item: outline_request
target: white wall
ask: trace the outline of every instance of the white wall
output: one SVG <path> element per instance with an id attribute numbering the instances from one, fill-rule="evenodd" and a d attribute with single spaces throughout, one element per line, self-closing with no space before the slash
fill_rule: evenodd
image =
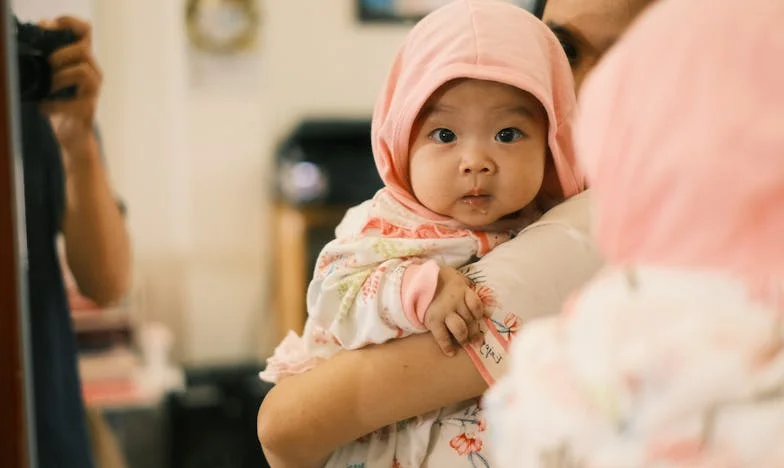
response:
<path id="1" fill-rule="evenodd" d="M 250 358 L 267 353 L 273 345 L 269 333 L 274 327 L 270 299 L 269 245 L 271 164 L 273 149 L 278 139 L 304 115 L 368 115 L 392 56 L 406 29 L 399 27 L 367 27 L 355 23 L 352 0 L 269 0 L 260 2 L 263 15 L 259 50 L 242 59 L 206 60 L 189 52 L 182 26 L 183 0 L 93 0 L 100 60 L 106 76 L 100 117 L 115 183 L 129 204 L 129 219 L 146 316 L 169 324 L 177 333 L 180 355 L 186 361 L 200 363 Z"/>
<path id="2" fill-rule="evenodd" d="M 64 15 L 68 15 L 91 19 L 93 18 L 93 6 L 94 0 L 12 0 L 11 3 L 14 13 L 23 21 L 37 21 L 41 19 L 52 19 L 58 16 Z"/>
<path id="3" fill-rule="evenodd" d="M 178 349 L 183 350 L 187 336 L 180 332 L 187 323 L 188 299 L 187 295 L 188 275 L 187 259 L 190 253 L 190 172 L 186 117 L 187 85 L 184 32 L 177 25 L 180 20 L 181 8 L 179 2 L 148 0 L 123 1 L 95 0 L 95 25 L 97 37 L 101 44 L 98 59 L 104 71 L 104 85 L 99 111 L 105 150 L 117 189 L 129 206 L 128 222 L 133 241 L 136 271 L 143 300 L 137 299 L 145 318 L 160 320 L 172 327 L 177 334 Z"/>

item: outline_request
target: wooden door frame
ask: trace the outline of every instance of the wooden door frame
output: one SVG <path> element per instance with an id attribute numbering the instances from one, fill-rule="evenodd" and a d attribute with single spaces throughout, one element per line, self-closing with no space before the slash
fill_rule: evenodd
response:
<path id="1" fill-rule="evenodd" d="M 3 1 L 0 13 L 0 405 L 0 467 L 35 468 L 35 458 L 32 448 L 32 404 L 25 389 L 25 381 L 30 374 L 27 332 L 27 314 L 26 277 L 23 273 L 21 260 L 25 246 L 21 158 L 18 123 L 17 87 L 15 66 L 9 66 L 16 60 L 14 34 L 9 2 Z"/>

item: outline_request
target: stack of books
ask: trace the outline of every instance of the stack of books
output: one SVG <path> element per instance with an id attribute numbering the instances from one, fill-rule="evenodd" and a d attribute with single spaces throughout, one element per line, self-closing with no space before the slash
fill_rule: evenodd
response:
<path id="1" fill-rule="evenodd" d="M 62 266 L 77 343 L 79 372 L 81 377 L 83 398 L 87 407 L 126 406 L 134 406 L 145 402 L 145 394 L 138 382 L 138 377 L 143 367 L 143 362 L 134 344 L 134 324 L 132 320 L 131 308 L 128 300 L 110 307 L 100 307 L 82 295 L 64 260 Z"/>
<path id="2" fill-rule="evenodd" d="M 138 377 L 143 365 L 142 361 L 133 344 L 133 327 L 127 309 L 121 305 L 109 308 L 72 308 L 72 316 L 77 339 L 79 372 L 82 382 L 83 397 L 87 406 L 122 406 L 138 404 L 145 398 L 138 383 Z"/>

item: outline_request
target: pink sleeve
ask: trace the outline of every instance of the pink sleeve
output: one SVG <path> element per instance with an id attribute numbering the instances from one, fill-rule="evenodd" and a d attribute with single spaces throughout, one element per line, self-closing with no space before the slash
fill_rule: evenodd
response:
<path id="1" fill-rule="evenodd" d="M 439 265 L 435 261 L 431 260 L 422 264 L 409 266 L 405 271 L 403 276 L 401 290 L 401 298 L 405 315 L 412 324 L 424 329 L 424 321 L 427 310 L 434 297 L 438 282 L 438 276 L 440 269 Z"/>

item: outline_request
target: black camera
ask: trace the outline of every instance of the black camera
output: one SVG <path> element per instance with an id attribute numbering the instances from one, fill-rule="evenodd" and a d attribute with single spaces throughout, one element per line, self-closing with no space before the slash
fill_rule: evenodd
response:
<path id="1" fill-rule="evenodd" d="M 51 93 L 52 79 L 52 71 L 48 61 L 49 56 L 55 51 L 77 41 L 77 37 L 71 30 L 55 30 L 45 29 L 31 23 L 22 23 L 15 19 L 16 25 L 16 37 L 18 53 L 19 90 L 23 101 L 35 101 L 65 99 L 73 98 L 76 94 L 76 85 Z"/>

